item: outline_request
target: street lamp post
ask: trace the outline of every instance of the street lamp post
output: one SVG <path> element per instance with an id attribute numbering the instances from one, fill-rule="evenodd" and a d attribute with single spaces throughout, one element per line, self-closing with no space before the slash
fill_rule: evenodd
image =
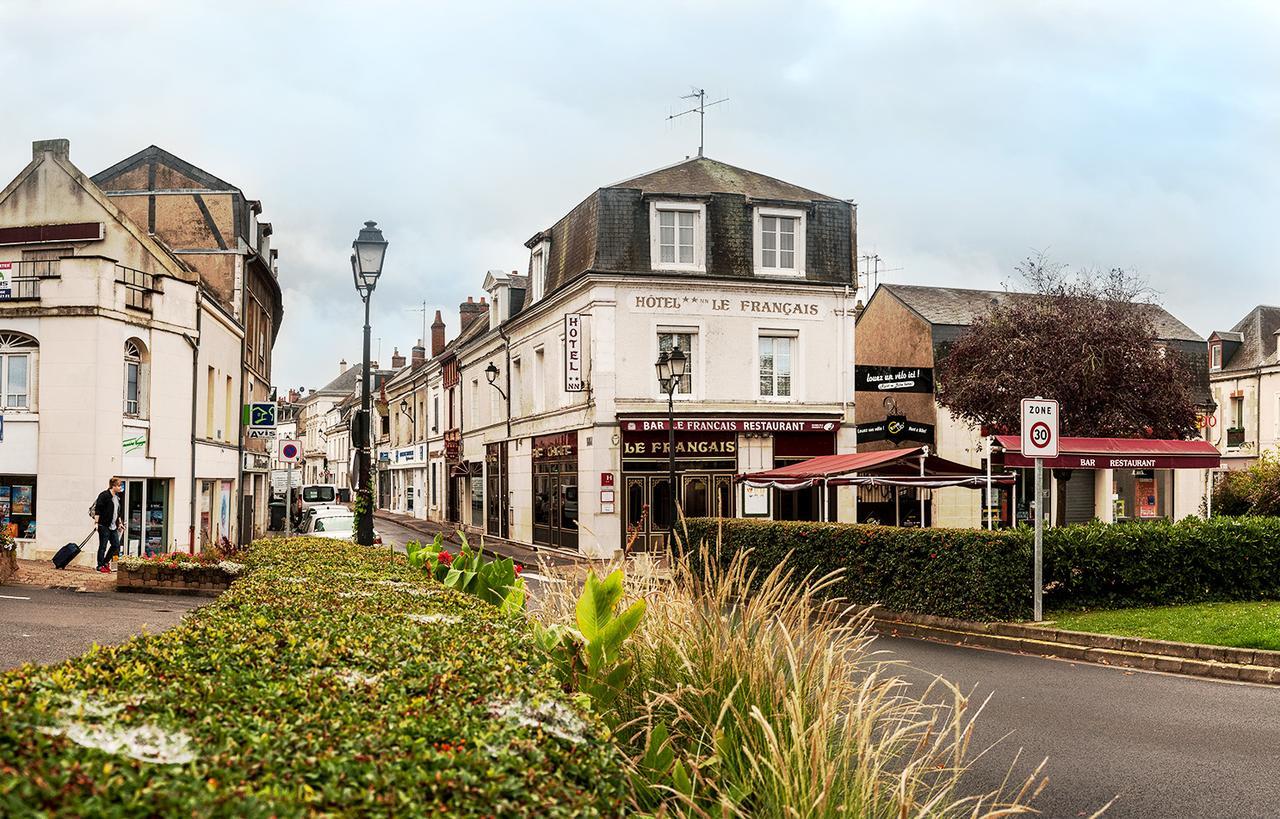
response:
<path id="1" fill-rule="evenodd" d="M 668 429 L 669 433 L 668 450 L 669 492 L 670 499 L 669 512 L 669 521 L 671 532 L 668 541 L 668 548 L 672 545 L 676 529 L 678 502 L 675 463 L 674 395 L 686 373 L 687 367 L 687 357 L 679 347 L 674 345 L 670 352 L 662 352 L 655 365 L 661 390 L 666 393 L 668 400 Z"/>
<path id="2" fill-rule="evenodd" d="M 358 471 L 358 504 L 366 511 L 358 517 L 357 543 L 366 546 L 373 546 L 373 496 L 371 484 L 370 441 L 371 436 L 370 353 L 370 299 L 382 270 L 387 243 L 374 221 L 367 221 L 353 242 L 351 260 L 354 284 L 364 304 L 363 351 L 361 382 L 361 406 L 357 431 Z"/>

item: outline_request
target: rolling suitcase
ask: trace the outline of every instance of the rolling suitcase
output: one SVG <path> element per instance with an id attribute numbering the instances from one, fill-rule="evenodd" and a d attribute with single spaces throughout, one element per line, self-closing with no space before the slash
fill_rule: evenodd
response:
<path id="1" fill-rule="evenodd" d="M 96 527 L 80 544 L 68 543 L 57 552 L 53 558 L 52 561 L 57 569 L 65 569 L 80 553 L 85 545 L 92 537 L 96 531 Z"/>

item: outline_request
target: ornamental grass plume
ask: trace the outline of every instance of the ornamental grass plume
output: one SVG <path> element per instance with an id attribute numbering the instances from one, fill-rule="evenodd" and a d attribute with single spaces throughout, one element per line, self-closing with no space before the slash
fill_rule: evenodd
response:
<path id="1" fill-rule="evenodd" d="M 1034 813 L 1028 804 L 1043 785 L 1039 767 L 1026 779 L 983 794 L 964 794 L 960 777 L 977 756 L 970 748 L 974 722 L 982 710 L 953 685 L 939 678 L 926 690 L 913 689 L 876 653 L 865 610 L 834 611 L 818 601 L 838 576 L 799 577 L 783 563 L 762 574 L 744 553 L 720 562 L 716 548 L 704 546 L 696 567 L 687 557 L 674 559 L 659 579 L 628 572 L 628 597 L 647 600 L 647 614 L 627 648 L 635 662 L 634 676 L 602 717 L 611 724 L 628 760 L 634 810 L 663 815 L 781 817 L 992 817 Z M 545 623 L 572 624 L 578 582 L 547 583 L 537 615 Z"/>

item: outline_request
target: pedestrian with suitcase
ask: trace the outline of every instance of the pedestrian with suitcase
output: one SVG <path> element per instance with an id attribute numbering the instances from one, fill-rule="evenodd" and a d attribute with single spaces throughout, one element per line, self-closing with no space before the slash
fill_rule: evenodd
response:
<path id="1" fill-rule="evenodd" d="M 109 482 L 108 489 L 100 493 L 95 501 L 92 512 L 96 520 L 99 542 L 97 559 L 98 565 L 97 572 L 110 573 L 110 562 L 119 554 L 121 545 L 121 536 L 124 530 L 124 523 L 121 513 L 121 505 L 120 494 L 123 488 L 121 479 L 114 477 Z"/>

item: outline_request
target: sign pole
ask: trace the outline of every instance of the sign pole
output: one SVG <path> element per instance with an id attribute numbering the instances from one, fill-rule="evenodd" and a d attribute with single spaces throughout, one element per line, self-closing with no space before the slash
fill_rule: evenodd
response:
<path id="1" fill-rule="evenodd" d="M 291 538 L 292 532 L 291 516 L 293 503 L 293 487 L 292 482 L 293 462 L 289 460 L 287 470 L 286 509 L 285 517 L 286 519 L 286 539 Z"/>
<path id="2" fill-rule="evenodd" d="M 1043 527 L 1044 523 L 1043 458 L 1035 458 L 1035 523 L 1034 544 L 1033 619 L 1037 622 L 1043 620 L 1042 601 L 1042 586 Z"/>

